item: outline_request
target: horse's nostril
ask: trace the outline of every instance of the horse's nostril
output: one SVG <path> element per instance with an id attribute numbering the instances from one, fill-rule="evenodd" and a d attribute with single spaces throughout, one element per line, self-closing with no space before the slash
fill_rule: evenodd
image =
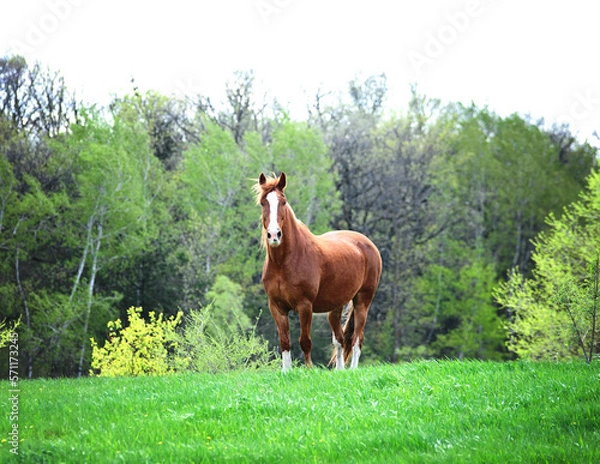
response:
<path id="1" fill-rule="evenodd" d="M 281 231 L 278 231 L 277 236 L 279 238 L 281 238 L 282 234 Z"/>
<path id="2" fill-rule="evenodd" d="M 272 238 L 271 237 L 271 233 L 268 232 L 267 235 L 268 239 Z"/>

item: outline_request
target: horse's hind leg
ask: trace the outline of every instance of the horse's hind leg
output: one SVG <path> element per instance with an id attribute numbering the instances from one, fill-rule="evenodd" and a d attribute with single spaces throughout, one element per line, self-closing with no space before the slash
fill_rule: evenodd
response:
<path id="1" fill-rule="evenodd" d="M 357 367 L 360 358 L 362 346 L 364 338 L 364 330 L 366 322 L 368 310 L 373 297 L 374 293 L 370 291 L 361 291 L 353 298 L 354 310 L 354 331 L 351 339 L 352 353 L 351 365 L 349 366 L 353 369 Z"/>
<path id="2" fill-rule="evenodd" d="M 330 325 L 332 329 L 332 342 L 335 349 L 334 353 L 334 357 L 336 362 L 336 369 L 340 370 L 344 368 L 343 339 L 343 331 L 341 322 L 342 316 L 343 308 L 332 311 L 328 314 L 328 320 Z M 333 357 L 331 361 L 333 363 Z"/>

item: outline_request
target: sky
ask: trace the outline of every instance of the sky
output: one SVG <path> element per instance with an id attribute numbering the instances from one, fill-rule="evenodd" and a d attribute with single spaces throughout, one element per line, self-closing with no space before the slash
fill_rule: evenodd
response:
<path id="1" fill-rule="evenodd" d="M 224 99 L 226 82 L 233 80 L 234 71 L 254 70 L 257 90 L 287 107 L 294 118 L 303 118 L 317 91 L 345 91 L 350 80 L 385 73 L 389 90 L 387 108 L 398 112 L 406 108 L 412 83 L 422 94 L 445 101 L 486 106 L 503 116 L 516 113 L 536 119 L 544 118 L 546 125 L 568 123 L 579 139 L 600 146 L 600 105 L 600 3 L 593 0 L 546 1 L 488 0 L 388 0 L 246 0 L 145 2 L 134 0 L 0 0 L 0 55 L 19 54 L 61 73 L 72 90 L 89 103 L 107 104 L 112 96 L 132 92 L 131 79 L 141 91 L 152 90 L 179 97 L 203 94 L 217 103 Z"/>

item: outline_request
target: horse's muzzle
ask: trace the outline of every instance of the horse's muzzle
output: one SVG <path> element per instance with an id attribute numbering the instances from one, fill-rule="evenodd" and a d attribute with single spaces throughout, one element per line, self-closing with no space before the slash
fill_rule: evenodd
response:
<path id="1" fill-rule="evenodd" d="M 272 247 L 276 247 L 280 245 L 281 243 L 282 234 L 281 229 L 277 228 L 275 229 L 271 229 L 267 231 L 267 238 L 268 244 Z"/>

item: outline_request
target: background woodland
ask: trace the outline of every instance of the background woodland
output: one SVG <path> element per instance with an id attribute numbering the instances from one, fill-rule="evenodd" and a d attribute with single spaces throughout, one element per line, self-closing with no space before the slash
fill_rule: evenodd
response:
<path id="1" fill-rule="evenodd" d="M 568 127 L 551 127 L 516 114 L 503 117 L 486 108 L 441 102 L 413 92 L 404 108 L 389 108 L 386 102 L 386 79 L 383 75 L 350 82 L 345 92 L 321 92 L 307 102 L 308 118 L 292 120 L 283 106 L 255 93 L 252 72 L 238 72 L 224 86 L 226 103 L 218 106 L 200 94 L 183 99 L 147 92 L 114 97 L 108 107 L 81 104 L 59 74 L 16 56 L 0 58 L 0 321 L 19 322 L 22 377 L 76 376 L 88 373 L 91 360 L 90 337 L 103 344 L 109 321 L 125 317 L 129 307 L 141 307 L 147 319 L 151 311 L 170 317 L 210 305 L 215 322 L 235 319 L 244 331 L 252 328 L 276 350 L 277 334 L 260 280 L 265 251 L 260 246 L 260 214 L 251 189 L 260 172 L 288 173 L 287 197 L 297 216 L 317 234 L 332 229 L 353 229 L 368 235 L 381 250 L 384 266 L 380 287 L 369 314 L 364 349 L 366 362 L 398 362 L 422 358 L 531 359 L 586 357 L 590 362 L 597 352 L 598 258 L 600 251 L 600 184 L 597 149 L 575 138 Z M 313 319 L 313 361 L 325 364 L 331 353 L 329 325 L 324 317 Z"/>

